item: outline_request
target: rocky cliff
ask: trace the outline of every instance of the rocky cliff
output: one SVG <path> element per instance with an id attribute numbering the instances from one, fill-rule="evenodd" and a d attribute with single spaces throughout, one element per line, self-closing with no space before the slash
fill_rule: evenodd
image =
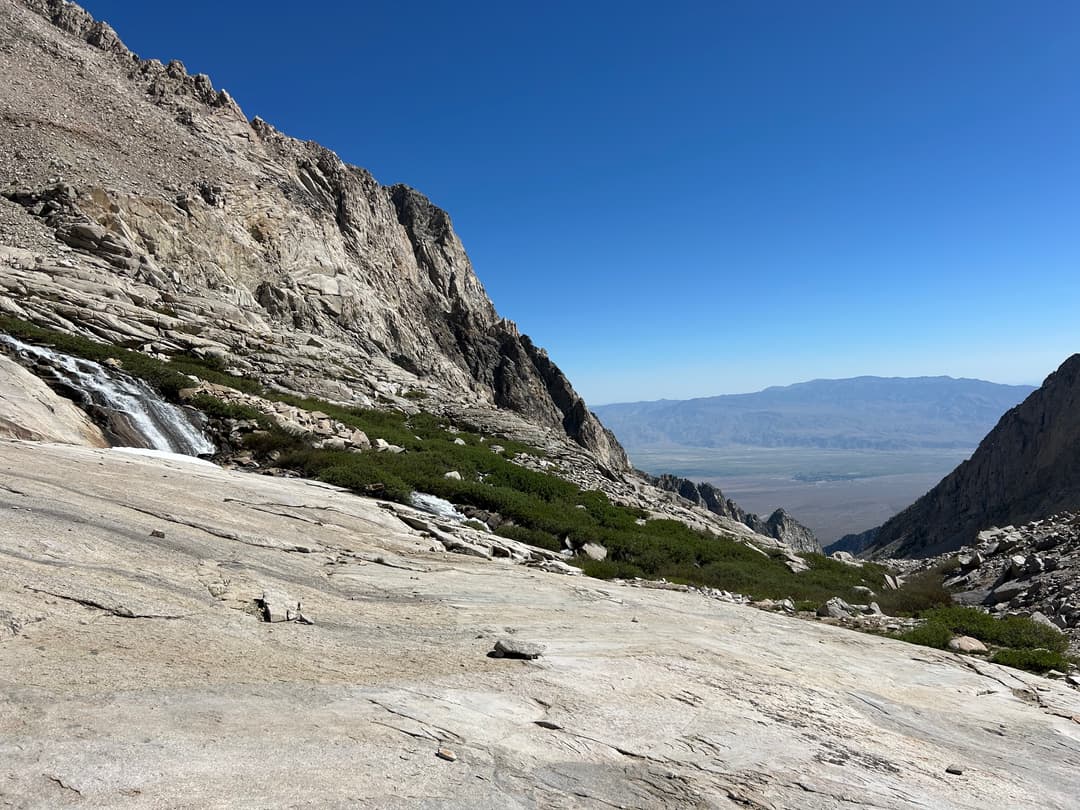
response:
<path id="1" fill-rule="evenodd" d="M 973 455 L 917 502 L 884 524 L 863 556 L 878 557 L 923 557 L 957 549 L 972 542 L 980 530 L 993 526 L 1018 525 L 1058 513 L 1080 509 L 1080 353 L 1069 358 L 1024 402 L 1007 412 L 979 446 Z"/>
<path id="2" fill-rule="evenodd" d="M 552 361 L 493 308 L 446 214 L 413 188 L 380 185 L 370 174 L 315 143 L 294 140 L 260 119 L 248 120 L 232 97 L 204 75 L 189 75 L 181 63 L 141 59 L 126 48 L 112 29 L 73 4 L 56 0 L 0 0 L 0 205 L 0 312 L 150 352 L 216 354 L 230 366 L 280 388 L 363 405 L 381 401 L 404 406 L 417 399 L 444 411 L 485 410 L 489 420 L 506 411 L 575 441 L 608 470 L 627 471 L 627 457 Z"/>
<path id="3" fill-rule="evenodd" d="M 801 552 L 821 552 L 822 548 L 812 531 L 798 522 L 781 508 L 776 510 L 766 519 L 745 511 L 735 502 L 726 498 L 719 489 L 708 483 L 696 483 L 685 478 L 667 474 L 659 476 L 646 476 L 649 481 L 663 490 L 677 494 L 681 497 L 714 513 L 746 525 L 756 533 L 782 541 L 794 550 Z"/>

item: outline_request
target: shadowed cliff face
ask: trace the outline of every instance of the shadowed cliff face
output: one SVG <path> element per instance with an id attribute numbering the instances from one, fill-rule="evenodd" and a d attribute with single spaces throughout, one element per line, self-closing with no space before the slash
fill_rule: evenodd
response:
<path id="1" fill-rule="evenodd" d="M 923 557 L 950 551 L 972 542 L 979 530 L 992 526 L 1019 525 L 1080 506 L 1080 353 L 1070 358 L 1021 404 L 1007 412 L 979 446 L 975 453 L 915 504 L 883 524 L 864 556 Z"/>
<path id="2" fill-rule="evenodd" d="M 0 244 L 35 254 L 5 256 L 13 271 L 0 278 L 0 311 L 94 337 L 156 351 L 184 350 L 223 355 L 232 366 L 279 387 L 366 406 L 381 400 L 404 404 L 407 392 L 449 411 L 477 406 L 515 410 L 535 424 L 564 434 L 587 449 L 608 469 L 628 470 L 625 454 L 546 355 L 496 313 L 445 213 L 412 188 L 381 186 L 371 175 L 316 143 L 293 140 L 258 118 L 248 121 L 235 101 L 203 75 L 191 76 L 180 63 L 140 59 L 125 47 L 110 28 L 74 5 L 51 0 L 0 0 L 0 67 L 9 79 L 0 90 L 6 124 L 0 128 L 0 176 L 10 183 L 0 202 Z"/>

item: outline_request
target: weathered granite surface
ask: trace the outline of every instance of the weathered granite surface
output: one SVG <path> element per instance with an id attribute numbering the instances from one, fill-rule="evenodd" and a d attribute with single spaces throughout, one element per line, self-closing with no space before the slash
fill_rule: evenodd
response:
<path id="1" fill-rule="evenodd" d="M 642 589 L 542 572 L 510 562 L 429 551 L 434 542 L 376 503 L 319 484 L 228 472 L 211 466 L 78 447 L 0 442 L 0 805 L 21 808 L 101 807 L 658 808 L 745 807 L 768 808 L 1069 808 L 1080 791 L 1080 695 L 1063 685 L 960 656 L 719 602 L 694 593 Z M 543 656 L 531 662 L 487 656 L 503 637 L 544 645 Z M 285 621 L 265 621 L 264 598 L 278 606 Z"/>

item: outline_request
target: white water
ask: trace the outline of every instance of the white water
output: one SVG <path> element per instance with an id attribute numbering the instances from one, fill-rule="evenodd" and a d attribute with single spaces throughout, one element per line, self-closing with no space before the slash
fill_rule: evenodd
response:
<path id="1" fill-rule="evenodd" d="M 47 348 L 28 344 L 0 333 L 0 342 L 12 347 L 20 356 L 41 361 L 52 369 L 58 378 L 70 387 L 82 392 L 88 401 L 101 407 L 122 413 L 151 449 L 188 455 L 213 454 L 216 449 L 213 443 L 192 423 L 181 409 L 163 400 L 143 381 L 110 371 L 100 364 L 60 353 Z"/>
<path id="2" fill-rule="evenodd" d="M 447 520 L 461 522 L 467 520 L 466 516 L 457 510 L 452 503 L 444 499 L 430 494 L 413 491 L 410 496 L 410 502 L 413 507 Z"/>

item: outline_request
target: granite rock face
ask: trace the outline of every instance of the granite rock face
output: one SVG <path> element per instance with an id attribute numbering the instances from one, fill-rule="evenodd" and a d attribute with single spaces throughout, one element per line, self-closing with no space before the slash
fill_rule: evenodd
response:
<path id="1" fill-rule="evenodd" d="M 659 476 L 646 476 L 651 483 L 663 490 L 676 493 L 681 497 L 714 513 L 734 520 L 747 526 L 759 534 L 779 540 L 798 552 L 821 552 L 822 548 L 812 531 L 798 522 L 782 509 L 778 509 L 766 519 L 745 511 L 735 502 L 726 498 L 719 489 L 708 483 L 696 483 L 682 477 L 667 474 Z"/>
<path id="2" fill-rule="evenodd" d="M 0 439 L 23 439 L 74 444 L 100 448 L 110 446 L 101 431 L 80 408 L 52 391 L 41 379 L 25 369 L 0 351 Z"/>
<path id="3" fill-rule="evenodd" d="M 210 464 L 78 447 L 2 441 L 0 450 L 0 755 L 0 803 L 22 808 L 301 807 L 440 808 L 761 808 L 1073 808 L 1080 789 L 1080 693 L 1066 685 L 963 656 L 738 605 L 678 586 L 652 589 L 550 573 L 509 560 L 436 550 L 430 532 L 437 520 L 312 482 L 224 471 Z M 488 657 L 496 641 L 544 645 L 540 659 Z"/>
<path id="4" fill-rule="evenodd" d="M 974 541 L 979 531 L 992 526 L 1020 525 L 1080 506 L 1080 353 L 1069 358 L 1026 400 L 1006 413 L 978 447 L 974 454 L 917 502 L 881 526 L 863 557 L 925 557 L 953 550 Z"/>
<path id="5" fill-rule="evenodd" d="M 491 304 L 446 214 L 413 188 L 381 185 L 368 173 L 317 144 L 289 138 L 261 119 L 247 120 L 237 103 L 205 75 L 190 75 L 181 63 L 138 59 L 108 27 L 74 4 L 52 0 L 0 0 L 0 196 L 0 313 L 153 352 L 189 351 L 220 356 L 232 367 L 281 388 L 365 406 L 377 401 L 407 404 L 405 393 L 448 411 L 465 408 L 507 409 L 580 445 L 608 470 L 628 470 L 625 452 L 588 409 L 557 366 Z"/>

